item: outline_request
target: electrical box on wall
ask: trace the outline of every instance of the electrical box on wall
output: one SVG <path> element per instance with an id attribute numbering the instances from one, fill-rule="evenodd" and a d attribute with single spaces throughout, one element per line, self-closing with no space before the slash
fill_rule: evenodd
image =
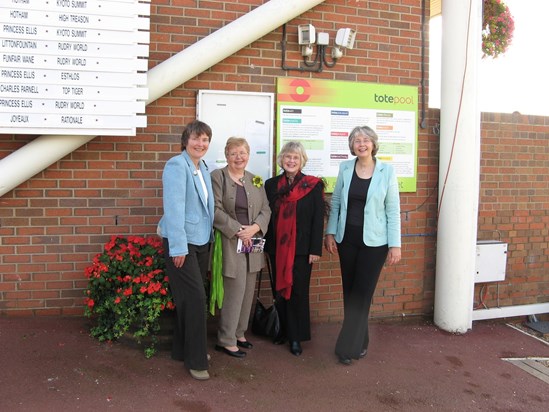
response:
<path id="1" fill-rule="evenodd" d="M 505 279 L 506 269 L 507 247 L 507 243 L 496 241 L 478 241 L 476 248 L 476 265 L 475 282 L 477 283 L 503 281 Z"/>

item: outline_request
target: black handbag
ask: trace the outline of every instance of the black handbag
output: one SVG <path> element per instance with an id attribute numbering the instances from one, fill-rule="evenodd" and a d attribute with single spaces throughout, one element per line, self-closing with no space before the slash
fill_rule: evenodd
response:
<path id="1" fill-rule="evenodd" d="M 262 303 L 259 296 L 261 285 L 261 280 L 263 269 L 262 269 L 259 274 L 257 295 L 252 320 L 252 332 L 256 335 L 269 337 L 274 339 L 277 338 L 280 332 L 280 321 L 276 307 L 274 303 L 271 306 L 267 308 Z M 273 299 L 274 302 L 275 294 L 273 281 L 269 262 L 267 257 L 267 265 Z"/>

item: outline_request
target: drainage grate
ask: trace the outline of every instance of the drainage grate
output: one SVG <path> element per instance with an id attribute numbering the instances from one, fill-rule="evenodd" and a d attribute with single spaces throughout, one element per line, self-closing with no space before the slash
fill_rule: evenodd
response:
<path id="1" fill-rule="evenodd" d="M 544 358 L 528 357 L 526 358 L 502 358 L 502 360 L 509 362 L 525 371 L 534 376 L 542 380 L 547 383 L 549 383 L 549 358 Z"/>

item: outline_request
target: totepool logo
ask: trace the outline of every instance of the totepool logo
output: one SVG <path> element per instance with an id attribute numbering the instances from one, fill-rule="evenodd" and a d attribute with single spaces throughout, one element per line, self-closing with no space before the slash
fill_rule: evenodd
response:
<path id="1" fill-rule="evenodd" d="M 414 104 L 413 97 L 411 96 L 393 96 L 385 94 L 383 95 L 374 94 L 374 101 L 379 103 L 400 104 L 404 104 L 409 105 Z"/>
<path id="2" fill-rule="evenodd" d="M 310 98 L 311 94 L 311 85 L 306 80 L 300 79 L 292 80 L 289 86 L 292 88 L 292 93 L 290 93 L 290 97 L 297 102 L 305 102 Z"/>

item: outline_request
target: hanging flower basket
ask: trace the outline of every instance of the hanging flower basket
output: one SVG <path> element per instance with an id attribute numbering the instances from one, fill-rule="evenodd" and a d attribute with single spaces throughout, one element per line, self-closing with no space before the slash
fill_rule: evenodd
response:
<path id="1" fill-rule="evenodd" d="M 501 54 L 505 53 L 512 41 L 514 30 L 514 20 L 507 6 L 500 0 L 483 0 L 483 17 L 482 46 L 483 58 L 488 57 L 496 58 Z"/>
<path id="2" fill-rule="evenodd" d="M 96 324 L 91 330 L 91 335 L 101 341 L 115 341 L 130 331 L 138 342 L 145 337 L 148 343 L 144 354 L 148 358 L 156 353 L 155 345 L 157 341 L 156 337 L 160 330 L 160 318 L 162 311 L 175 308 L 169 288 L 168 279 L 165 273 L 165 264 L 161 240 L 157 237 L 114 236 L 105 244 L 103 252 L 95 256 L 92 263 L 85 271 L 88 281 L 85 302 L 86 306 L 85 315 L 94 319 Z"/>

